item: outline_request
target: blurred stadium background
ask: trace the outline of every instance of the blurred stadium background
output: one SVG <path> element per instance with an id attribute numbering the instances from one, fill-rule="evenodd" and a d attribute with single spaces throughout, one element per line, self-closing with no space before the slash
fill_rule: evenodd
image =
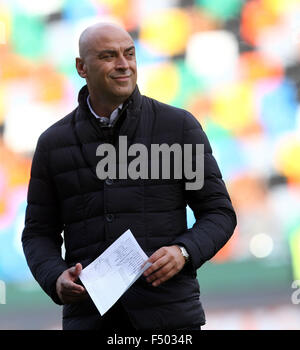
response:
<path id="1" fill-rule="evenodd" d="M 300 280 L 300 123 L 299 92 L 300 70 L 300 0 L 46 0 L 0 0 L 0 276 L 2 291 L 7 290 L 0 300 L 0 323 L 0 329 L 60 329 L 61 310 L 41 290 L 30 274 L 23 255 L 20 239 L 23 227 L 27 188 L 32 157 L 38 137 L 42 131 L 76 107 L 78 90 L 84 83 L 75 70 L 78 36 L 85 27 L 99 21 L 114 21 L 124 25 L 134 38 L 137 52 L 139 78 L 138 83 L 142 93 L 190 111 L 200 121 L 210 140 L 238 216 L 238 226 L 232 239 L 215 257 L 198 271 L 207 324 L 203 329 L 300 329 L 300 306 L 292 302 L 292 294 L 298 291 L 292 287 L 293 280 Z M 193 225 L 194 217 L 188 208 L 188 225 Z"/>

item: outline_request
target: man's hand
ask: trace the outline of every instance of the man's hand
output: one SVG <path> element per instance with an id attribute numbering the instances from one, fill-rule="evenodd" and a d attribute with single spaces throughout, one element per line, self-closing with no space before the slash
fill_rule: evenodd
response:
<path id="1" fill-rule="evenodd" d="M 151 267 L 150 267 L 144 272 L 144 276 L 147 277 L 147 281 L 153 284 L 153 286 L 157 286 L 169 279 L 179 272 L 185 264 L 185 260 L 182 254 L 180 248 L 176 245 L 172 245 L 174 246 L 163 247 L 154 252 L 147 261 L 152 263 Z"/>
<path id="2" fill-rule="evenodd" d="M 58 278 L 56 284 L 56 289 L 57 293 L 63 304 L 75 303 L 83 300 L 87 297 L 87 293 L 84 287 L 74 282 L 77 280 L 80 273 L 82 269 L 82 265 L 78 262 L 75 266 L 68 269 L 63 272 Z"/>

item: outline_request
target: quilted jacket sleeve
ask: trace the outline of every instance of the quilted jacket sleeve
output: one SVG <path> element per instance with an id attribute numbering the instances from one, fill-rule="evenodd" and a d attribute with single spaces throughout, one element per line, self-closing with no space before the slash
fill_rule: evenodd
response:
<path id="1" fill-rule="evenodd" d="M 185 246 L 191 257 L 191 262 L 194 270 L 198 269 L 203 263 L 209 260 L 222 248 L 232 235 L 236 225 L 236 216 L 234 210 L 220 171 L 216 161 L 212 154 L 212 150 L 208 139 L 201 126 L 198 122 L 191 114 L 187 113 L 185 121 L 183 144 L 204 144 L 204 170 L 204 180 L 202 188 L 191 190 L 185 190 L 185 197 L 187 203 L 193 211 L 196 221 L 193 226 L 177 238 L 173 244 L 177 244 Z M 196 155 L 195 148 L 193 148 L 193 164 L 195 170 L 195 164 Z"/>
<path id="2" fill-rule="evenodd" d="M 61 252 L 62 238 L 61 234 L 63 226 L 60 220 L 58 201 L 55 196 L 55 192 L 48 168 L 48 152 L 46 148 L 43 144 L 43 134 L 39 139 L 32 163 L 31 174 L 28 191 L 26 215 L 25 220 L 25 227 L 22 234 L 22 240 L 23 248 L 28 265 L 34 277 L 43 289 L 57 304 L 61 304 L 60 300 L 56 292 L 56 280 L 61 273 L 68 268 L 65 262 L 62 258 Z"/>

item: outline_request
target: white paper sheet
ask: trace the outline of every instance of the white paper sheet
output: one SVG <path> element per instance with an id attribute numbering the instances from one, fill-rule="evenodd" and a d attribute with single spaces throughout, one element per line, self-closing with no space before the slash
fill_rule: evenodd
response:
<path id="1" fill-rule="evenodd" d="M 95 260 L 81 271 L 80 278 L 86 289 L 102 316 L 107 311 L 108 311 L 122 295 L 142 274 L 147 268 L 151 266 L 149 262 L 142 266 L 148 258 L 137 242 L 130 230 L 127 230 Z"/>

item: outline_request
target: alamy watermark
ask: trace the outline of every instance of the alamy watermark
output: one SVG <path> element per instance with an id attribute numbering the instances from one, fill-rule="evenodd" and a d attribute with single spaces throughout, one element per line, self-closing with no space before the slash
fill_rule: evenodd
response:
<path id="1" fill-rule="evenodd" d="M 296 290 L 292 293 L 291 297 L 291 300 L 293 304 L 300 304 L 300 280 L 294 280 L 292 283 L 291 288 L 295 289 Z"/>
<path id="2" fill-rule="evenodd" d="M 6 285 L 4 281 L 0 280 L 0 304 L 6 304 Z"/>
<path id="3" fill-rule="evenodd" d="M 102 180 L 109 179 L 130 179 L 134 180 L 139 179 L 186 179 L 185 186 L 186 190 L 198 190 L 202 188 L 204 183 L 204 144 L 198 144 L 195 145 L 187 144 L 182 145 L 175 143 L 171 145 L 165 144 L 150 144 L 150 150 L 143 144 L 138 143 L 132 144 L 128 149 L 127 136 L 119 136 L 118 150 L 111 144 L 105 143 L 98 146 L 96 152 L 96 156 L 103 157 L 97 164 L 96 169 L 97 177 Z"/>

